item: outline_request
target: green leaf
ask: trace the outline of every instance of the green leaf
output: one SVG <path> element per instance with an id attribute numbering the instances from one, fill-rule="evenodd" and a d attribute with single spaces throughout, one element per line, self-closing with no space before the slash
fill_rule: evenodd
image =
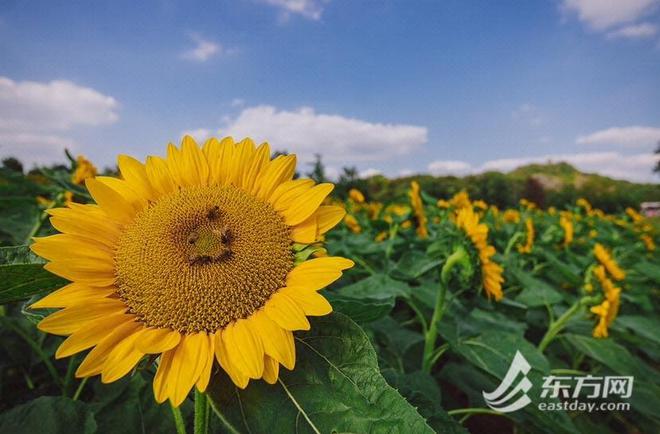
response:
<path id="1" fill-rule="evenodd" d="M 410 287 L 404 282 L 395 280 L 384 274 L 376 274 L 352 284 L 337 289 L 336 293 L 343 296 L 361 298 L 365 297 L 384 300 L 392 299 L 396 297 L 407 297 L 410 291 Z"/>
<path id="2" fill-rule="evenodd" d="M 646 261 L 636 263 L 633 267 L 633 269 L 641 274 L 647 278 L 651 279 L 653 281 L 657 284 L 660 284 L 660 266 Z"/>
<path id="3" fill-rule="evenodd" d="M 645 316 L 627 315 L 617 317 L 613 325 L 617 328 L 620 326 L 632 331 L 639 336 L 660 344 L 660 336 L 657 331 L 660 330 L 660 322 L 655 318 Z"/>
<path id="4" fill-rule="evenodd" d="M 543 377 L 549 375 L 550 367 L 548 361 L 537 348 L 518 334 L 495 331 L 487 331 L 476 337 L 459 341 L 451 347 L 475 366 L 495 377 L 500 382 L 507 373 L 516 351 L 520 351 L 532 368 L 527 375 L 533 386 L 527 394 L 533 402 L 520 411 L 509 415 L 520 423 L 527 423 L 532 425 L 541 432 L 566 433 L 573 433 L 577 432 L 566 413 L 560 412 L 544 412 L 539 410 L 537 406 L 539 402 L 549 402 L 549 400 L 540 401 L 540 393 Z M 486 403 L 482 401 L 481 403 L 473 403 L 474 406 L 482 406 Z"/>
<path id="5" fill-rule="evenodd" d="M 54 275 L 43 268 L 43 262 L 29 251 L 27 246 L 0 247 L 0 304 L 23 300 L 27 299 L 36 294 L 45 293 L 49 292 L 66 284 L 67 281 Z"/>
<path id="6" fill-rule="evenodd" d="M 515 299 L 515 300 L 524 304 L 530 307 L 536 307 L 554 304 L 563 301 L 563 296 L 551 286 L 544 281 L 537 278 L 526 272 L 515 268 L 511 268 L 510 272 L 518 282 L 524 289 Z"/>
<path id="7" fill-rule="evenodd" d="M 424 253 L 414 249 L 412 252 L 403 256 L 391 273 L 392 277 L 399 278 L 405 280 L 412 280 L 417 279 L 426 273 L 434 269 L 439 271 L 439 267 L 442 262 L 442 259 L 435 259 Z"/>
<path id="8" fill-rule="evenodd" d="M 337 313 L 312 320 L 312 331 L 296 334 L 297 359 L 296 368 L 291 372 L 280 370 L 280 382 L 274 385 L 269 385 L 262 381 L 255 381 L 244 390 L 237 389 L 224 374 L 215 376 L 208 391 L 214 409 L 237 432 L 300 433 L 335 433 L 399 432 L 430 433 L 434 432 L 411 405 L 385 381 L 378 369 L 376 354 L 364 332 L 346 316 Z"/>
<path id="9" fill-rule="evenodd" d="M 333 310 L 348 316 L 353 320 L 359 323 L 366 323 L 374 321 L 384 317 L 391 311 L 395 303 L 393 297 L 387 298 L 351 297 L 328 292 L 324 294 L 333 307 Z"/>
<path id="10" fill-rule="evenodd" d="M 94 416 L 87 406 L 82 402 L 63 397 L 39 397 L 39 398 L 16 407 L 0 415 L 0 432 L 16 434 L 37 434 L 41 433 L 56 434 L 91 434 L 96 432 L 97 426 Z"/>

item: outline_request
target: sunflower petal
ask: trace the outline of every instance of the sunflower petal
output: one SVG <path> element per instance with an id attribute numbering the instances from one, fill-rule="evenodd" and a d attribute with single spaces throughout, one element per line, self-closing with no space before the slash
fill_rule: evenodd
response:
<path id="1" fill-rule="evenodd" d="M 58 348 L 55 355 L 56 359 L 64 358 L 85 350 L 97 344 L 110 334 L 114 328 L 126 322 L 126 316 L 122 313 L 117 313 L 97 319 L 94 323 L 87 327 L 82 328 L 68 337 Z"/>
<path id="2" fill-rule="evenodd" d="M 310 179 L 295 179 L 297 180 L 287 181 L 281 184 L 276 188 L 268 199 L 268 202 L 272 204 L 275 210 L 279 212 L 286 210 L 293 202 L 298 197 L 311 189 L 314 185 L 314 181 Z"/>
<path id="3" fill-rule="evenodd" d="M 203 332 L 192 334 L 183 336 L 180 343 L 176 348 L 166 381 L 170 382 L 169 391 L 170 391 L 169 398 L 174 407 L 178 407 L 186 398 L 192 388 L 199 378 L 206 364 L 206 361 L 210 350 L 208 340 L 208 335 Z"/>
<path id="4" fill-rule="evenodd" d="M 156 354 L 163 353 L 177 346 L 181 339 L 181 334 L 177 331 L 168 329 L 146 328 L 140 335 L 135 344 L 136 349 L 145 354 Z"/>
<path id="5" fill-rule="evenodd" d="M 201 392 L 205 391 L 209 383 L 212 369 L 214 361 L 214 356 L 215 338 L 214 334 L 208 334 L 208 340 L 209 350 L 204 369 L 202 371 L 196 383 L 197 389 Z"/>
<path id="6" fill-rule="evenodd" d="M 254 193 L 258 199 L 265 200 L 269 199 L 273 194 L 273 193 L 283 182 L 290 181 L 295 172 L 296 160 L 296 155 L 281 155 L 274 159 L 268 166 L 259 182 L 258 189 L 256 187 Z"/>
<path id="7" fill-rule="evenodd" d="M 288 296 L 278 291 L 266 302 L 264 310 L 268 317 L 285 330 L 310 330 L 310 325 L 302 309 Z"/>
<path id="8" fill-rule="evenodd" d="M 95 347 L 85 358 L 76 371 L 76 377 L 86 377 L 96 375 L 102 372 L 103 366 L 110 352 L 114 349 L 116 345 L 127 337 L 136 332 L 143 326 L 135 321 L 132 316 L 128 316 L 126 322 L 114 328 L 114 330 L 95 346 Z"/>
<path id="9" fill-rule="evenodd" d="M 279 371 L 279 363 L 275 360 L 266 355 L 264 358 L 264 367 L 263 378 L 266 382 L 270 384 L 274 384 L 277 382 Z"/>
<path id="10" fill-rule="evenodd" d="M 39 330 L 49 333 L 59 335 L 69 335 L 83 328 L 88 322 L 97 320 L 113 314 L 123 313 L 126 309 L 126 305 L 121 300 L 105 299 L 88 303 L 81 305 L 77 305 L 63 309 L 52 314 L 42 320 L 37 326 Z"/>
<path id="11" fill-rule="evenodd" d="M 224 341 L 224 332 L 218 331 L 215 335 L 215 345 L 214 347 L 216 359 L 225 372 L 229 375 L 235 385 L 243 390 L 249 384 L 249 377 L 243 373 L 240 369 L 233 365 L 229 359 L 226 347 Z"/>
<path id="12" fill-rule="evenodd" d="M 263 373 L 263 357 L 264 353 L 263 344 L 261 338 L 257 332 L 253 330 L 250 319 L 241 319 L 227 326 L 223 332 L 223 338 L 228 355 L 231 363 L 241 369 L 245 375 L 256 379 L 261 377 Z"/>
<path id="13" fill-rule="evenodd" d="M 126 155 L 119 155 L 118 160 L 118 166 L 122 176 L 130 188 L 136 192 L 140 196 L 145 199 L 150 200 L 154 199 L 156 195 L 155 195 L 144 165 L 134 158 Z"/>
<path id="14" fill-rule="evenodd" d="M 346 212 L 344 208 L 337 206 L 320 206 L 316 214 L 318 221 L 318 230 L 319 234 L 323 234 L 338 224 L 343 219 L 346 214 Z"/>
<path id="15" fill-rule="evenodd" d="M 328 183 L 323 183 L 316 186 L 305 192 L 294 200 L 288 208 L 281 213 L 287 225 L 294 226 L 302 222 L 315 212 L 319 207 L 323 201 L 330 193 L 333 189 L 335 185 Z"/>
<path id="16" fill-rule="evenodd" d="M 135 216 L 136 212 L 132 205 L 119 193 L 107 185 L 93 178 L 89 178 L 84 182 L 92 197 L 101 208 L 109 217 L 122 224 L 127 224 L 131 222 Z"/>
<path id="17" fill-rule="evenodd" d="M 176 348 L 167 351 L 161 355 L 159 364 L 153 383 L 153 389 L 156 402 L 162 403 L 168 399 L 169 395 L 169 386 L 172 385 L 168 382 L 169 374 Z"/>
<path id="18" fill-rule="evenodd" d="M 204 186 L 208 185 L 209 169 L 208 162 L 204 154 L 191 136 L 187 135 L 182 139 L 181 153 L 183 168 L 182 176 L 188 186 Z"/>
<path id="19" fill-rule="evenodd" d="M 131 371 L 145 354 L 135 348 L 135 342 L 140 334 L 140 330 L 128 336 L 114 346 L 103 365 L 101 380 L 104 383 L 108 383 L 113 382 L 123 377 Z"/>
<path id="20" fill-rule="evenodd" d="M 304 288 L 289 287 L 280 289 L 280 292 L 287 295 L 297 303 L 308 316 L 321 316 L 326 315 L 332 312 L 332 307 L 328 301 L 321 295 L 315 291 L 310 291 Z"/>
<path id="21" fill-rule="evenodd" d="M 259 310 L 253 314 L 250 318 L 257 333 L 261 336 L 265 354 L 273 358 L 281 363 L 289 369 L 293 369 L 295 362 L 295 348 L 291 332 L 283 329 L 276 323 L 271 320 L 263 310 Z"/>
<path id="22" fill-rule="evenodd" d="M 108 297 L 116 291 L 116 288 L 112 286 L 99 288 L 85 285 L 77 282 L 73 282 L 49 294 L 31 305 L 29 309 L 54 308 L 63 308 L 79 304 L 91 302 Z"/>
<path id="23" fill-rule="evenodd" d="M 176 190 L 177 186 L 165 160 L 159 157 L 153 156 L 148 156 L 146 163 L 146 173 L 150 183 L 155 191 L 160 196 L 168 194 Z"/>
<path id="24" fill-rule="evenodd" d="M 250 167 L 246 168 L 241 185 L 242 189 L 251 193 L 255 187 L 257 181 L 262 170 L 269 165 L 270 155 L 270 146 L 266 143 L 262 143 L 256 150 L 253 156 Z"/>
<path id="25" fill-rule="evenodd" d="M 323 257 L 306 261 L 299 265 L 289 272 L 286 281 L 288 286 L 299 287 L 303 287 L 310 290 L 318 290 L 327 286 L 342 276 L 342 270 L 350 268 L 355 264 L 351 260 L 339 257 Z"/>
<path id="26" fill-rule="evenodd" d="M 305 244 L 310 244 L 315 242 L 318 238 L 319 233 L 318 228 L 318 221 L 317 216 L 313 214 L 303 222 L 291 228 L 290 236 L 293 241 L 298 243 Z"/>
<path id="27" fill-rule="evenodd" d="M 97 205 L 93 204 L 70 204 L 70 208 L 55 208 L 47 211 L 50 216 L 50 221 L 54 228 L 63 233 L 79 236 L 89 239 L 93 239 L 102 244 L 110 248 L 115 248 L 121 234 L 119 226 L 109 219 L 107 214 Z"/>

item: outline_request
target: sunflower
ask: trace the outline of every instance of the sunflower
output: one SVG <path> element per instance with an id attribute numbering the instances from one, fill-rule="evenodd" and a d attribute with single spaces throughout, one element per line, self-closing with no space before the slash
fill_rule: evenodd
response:
<path id="1" fill-rule="evenodd" d="M 343 217 L 344 222 L 351 232 L 356 233 L 360 233 L 362 232 L 362 228 L 359 223 L 357 219 L 352 215 L 350 214 L 346 214 L 344 218 Z"/>
<path id="2" fill-rule="evenodd" d="M 361 204 L 365 202 L 365 198 L 363 194 L 358 190 L 359 189 L 353 188 L 349 190 L 349 198 L 354 202 L 358 204 Z"/>
<path id="3" fill-rule="evenodd" d="M 293 180 L 296 156 L 286 154 L 271 160 L 268 143 L 257 148 L 249 138 L 235 144 L 231 138 L 208 140 L 201 150 L 191 137 L 185 137 L 180 148 L 169 144 L 166 158 L 148 157 L 145 165 L 123 154 L 117 159 L 122 178 L 98 177 L 87 179 L 86 185 L 96 204 L 70 204 L 68 208 L 50 209 L 52 224 L 61 234 L 37 239 L 31 250 L 50 261 L 44 268 L 72 282 L 34 304 L 33 308 L 63 308 L 38 323 L 40 330 L 68 337 L 55 352 L 58 359 L 92 348 L 76 371 L 77 378 L 101 374 L 102 383 L 112 382 L 130 373 L 144 356 L 160 357 L 152 388 L 159 404 L 169 399 L 173 406 L 181 405 L 193 387 L 205 391 L 215 359 L 238 387 L 245 388 L 249 380 L 262 378 L 271 384 L 277 381 L 280 363 L 289 370 L 295 367 L 295 349 L 292 331 L 309 329 L 308 316 L 327 315 L 333 308 L 317 291 L 339 278 L 354 262 L 340 257 L 321 257 L 298 263 L 293 244 L 312 244 L 343 218 L 345 212 L 341 207 L 320 205 L 334 187 L 304 179 Z"/>
<path id="4" fill-rule="evenodd" d="M 523 254 L 528 254 L 532 252 L 535 236 L 535 231 L 532 218 L 527 218 L 525 222 L 526 228 L 526 243 L 518 247 L 519 252 Z"/>
<path id="5" fill-rule="evenodd" d="M 88 160 L 84 156 L 80 155 L 76 157 L 76 167 L 74 172 L 71 177 L 72 183 L 79 185 L 84 183 L 86 179 L 92 178 L 97 175 L 97 170 L 95 166 Z"/>
<path id="6" fill-rule="evenodd" d="M 605 247 L 599 243 L 596 243 L 593 249 L 594 255 L 597 259 L 605 268 L 612 277 L 615 280 L 619 281 L 624 279 L 626 274 L 619 266 L 611 255 Z"/>
<path id="7" fill-rule="evenodd" d="M 564 238 L 563 242 L 564 248 L 568 246 L 572 243 L 574 236 L 574 228 L 570 213 L 566 213 L 562 212 L 560 216 L 560 220 L 559 221 L 560 225 L 564 232 Z"/>
<path id="8" fill-rule="evenodd" d="M 479 222 L 479 217 L 470 206 L 459 209 L 455 221 L 456 225 L 468 236 L 478 252 L 481 264 L 482 278 L 483 285 L 489 298 L 493 297 L 498 301 L 503 298 L 502 285 L 504 280 L 502 276 L 503 268 L 491 259 L 496 252 L 494 247 L 488 244 L 488 226 Z"/>
<path id="9" fill-rule="evenodd" d="M 604 338 L 608 336 L 608 327 L 607 318 L 609 314 L 610 309 L 610 305 L 609 301 L 605 300 L 601 304 L 591 307 L 590 310 L 593 313 L 598 316 L 598 321 L 594 329 L 592 334 L 594 338 Z"/>
<path id="10" fill-rule="evenodd" d="M 647 250 L 647 251 L 651 252 L 655 251 L 656 247 L 655 243 L 653 239 L 650 235 L 646 234 L 641 234 L 640 238 L 643 242 Z"/>
<path id="11" fill-rule="evenodd" d="M 415 181 L 411 181 L 411 188 L 409 192 L 410 202 L 411 200 L 411 206 L 414 212 L 417 222 L 417 233 L 420 238 L 424 239 L 428 237 L 428 227 L 427 229 L 428 222 L 421 197 L 420 192 L 420 185 Z"/>

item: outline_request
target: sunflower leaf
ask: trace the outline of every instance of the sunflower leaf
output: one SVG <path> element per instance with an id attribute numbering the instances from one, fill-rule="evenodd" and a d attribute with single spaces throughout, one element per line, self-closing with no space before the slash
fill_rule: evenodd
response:
<path id="1" fill-rule="evenodd" d="M 433 432 L 423 417 L 394 389 L 382 377 L 378 368 L 376 354 L 365 333 L 346 316 L 337 313 L 312 320 L 312 328 L 309 332 L 297 334 L 296 343 L 298 361 L 293 371 L 280 371 L 280 382 L 271 386 L 262 381 L 254 381 L 244 390 L 237 389 L 224 374 L 216 375 L 208 391 L 215 411 L 231 432 L 308 433 L 349 432 L 402 432 L 429 433 Z"/>
<path id="2" fill-rule="evenodd" d="M 38 258 L 32 254 L 27 246 L 0 247 L 0 304 L 18 301 L 27 299 L 36 294 L 49 292 L 66 284 L 65 280 L 54 275 L 43 268 L 43 262 Z"/>

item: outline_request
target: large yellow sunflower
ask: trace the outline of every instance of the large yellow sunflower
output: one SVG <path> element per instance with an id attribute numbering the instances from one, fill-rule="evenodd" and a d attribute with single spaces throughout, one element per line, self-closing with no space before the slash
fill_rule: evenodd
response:
<path id="1" fill-rule="evenodd" d="M 278 379 L 279 363 L 292 370 L 296 361 L 292 331 L 309 329 L 308 316 L 327 315 L 333 308 L 317 291 L 339 278 L 354 262 L 340 257 L 322 257 L 298 263 L 292 245 L 318 242 L 323 234 L 342 220 L 345 212 L 341 207 L 320 205 L 334 187 L 304 179 L 293 180 L 296 158 L 293 154 L 271 159 L 268 143 L 257 148 L 249 138 L 237 143 L 230 138 L 208 140 L 201 149 L 190 136 L 184 138 L 180 149 L 170 143 L 166 158 L 148 157 L 145 165 L 123 154 L 117 161 L 123 178 L 97 177 L 86 180 L 87 188 L 97 204 L 76 204 L 50 211 L 52 224 L 61 234 L 37 239 L 32 248 L 34 252 L 50 261 L 44 268 L 72 282 L 34 304 L 34 308 L 62 308 L 39 323 L 40 330 L 68 337 L 55 353 L 58 359 L 92 348 L 76 372 L 78 378 L 100 374 L 103 382 L 112 382 L 131 372 L 144 355 L 160 355 L 153 387 L 157 402 L 169 399 L 174 406 L 180 405 L 194 386 L 205 391 L 215 359 L 239 388 L 245 388 L 249 380 L 261 378 L 272 384 Z"/>

